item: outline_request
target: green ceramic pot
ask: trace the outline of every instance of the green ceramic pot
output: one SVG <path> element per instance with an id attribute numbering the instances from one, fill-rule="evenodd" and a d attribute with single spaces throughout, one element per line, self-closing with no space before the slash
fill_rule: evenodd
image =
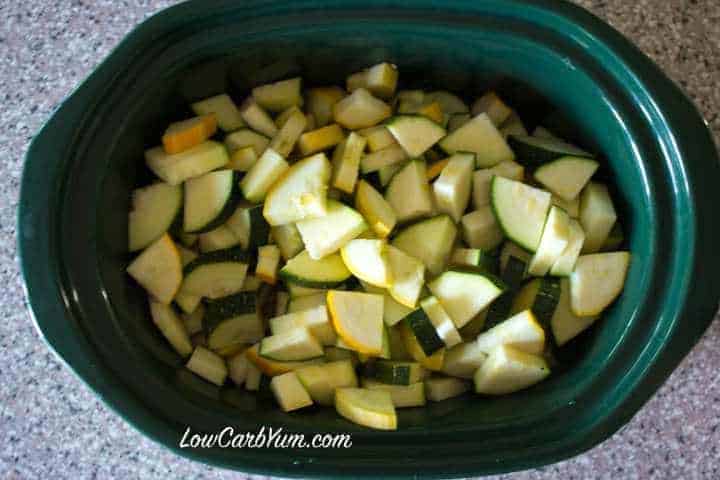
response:
<path id="1" fill-rule="evenodd" d="M 290 476 L 339 477 L 456 477 L 525 469 L 565 459 L 602 442 L 631 418 L 665 380 L 711 322 L 720 294 L 720 234 L 712 208 L 720 204 L 720 172 L 716 150 L 705 123 L 683 93 L 650 61 L 617 32 L 588 13 L 567 3 L 535 0 L 302 1 L 197 1 L 167 9 L 137 27 L 63 104 L 34 139 L 25 163 L 19 218 L 19 244 L 28 297 L 39 330 L 51 347 L 106 403 L 147 436 L 188 458 L 243 471 Z M 603 174 L 612 176 L 633 259 L 625 291 L 597 328 L 576 341 L 559 373 L 539 386 L 514 395 L 491 400 L 472 395 L 399 413 L 400 430 L 383 434 L 350 424 L 327 408 L 284 415 L 265 392 L 256 397 L 233 389 L 219 390 L 181 371 L 182 361 L 165 343 L 149 319 L 143 293 L 125 276 L 127 215 L 131 188 L 150 179 L 143 162 L 142 150 L 156 144 L 169 120 L 188 115 L 187 102 L 226 90 L 240 98 L 250 85 L 297 73 L 318 84 L 340 83 L 346 74 L 383 59 L 399 64 L 405 86 L 442 86 L 471 98 L 489 86 L 499 89 L 532 122 L 548 117 L 571 138 L 604 154 Z M 195 431 L 217 431 L 229 423 L 239 431 L 254 431 L 264 424 L 297 432 L 352 432 L 354 446 L 350 450 L 180 449 L 177 443 L 188 425 Z"/>

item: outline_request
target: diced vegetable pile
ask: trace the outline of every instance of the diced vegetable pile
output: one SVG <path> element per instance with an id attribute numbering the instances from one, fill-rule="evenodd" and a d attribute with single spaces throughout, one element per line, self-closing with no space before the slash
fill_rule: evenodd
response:
<path id="1" fill-rule="evenodd" d="M 468 107 L 460 97 L 445 91 L 397 90 L 398 70 L 384 62 L 349 76 L 345 88 L 334 86 L 303 89 L 300 77 L 256 87 L 238 107 L 226 93 L 191 104 L 196 117 L 169 125 L 160 146 L 145 151 L 145 162 L 159 180 L 134 191 L 129 219 L 129 250 L 140 252 L 126 271 L 148 292 L 152 320 L 193 373 L 221 387 L 229 381 L 248 390 L 258 390 L 265 375 L 281 409 L 290 411 L 317 404 L 335 407 L 338 413 L 352 422 L 378 429 L 397 429 L 396 408 L 420 406 L 460 395 L 472 388 L 480 395 L 510 394 L 546 379 L 557 351 L 595 322 L 622 291 L 631 254 L 618 250 L 624 239 L 607 186 L 592 179 L 600 164 L 592 154 L 563 141 L 539 125 L 530 136 L 518 114 L 490 91 Z"/>

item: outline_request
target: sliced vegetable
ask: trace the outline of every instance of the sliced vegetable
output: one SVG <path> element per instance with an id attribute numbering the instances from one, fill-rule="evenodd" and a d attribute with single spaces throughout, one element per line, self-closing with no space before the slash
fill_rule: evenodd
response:
<path id="1" fill-rule="evenodd" d="M 284 225 L 276 226 L 271 228 L 271 236 L 280 249 L 282 255 L 285 260 L 287 260 L 295 256 L 305 248 L 299 232 L 295 224 L 286 224 Z"/>
<path id="2" fill-rule="evenodd" d="M 335 393 L 335 406 L 338 413 L 345 418 L 357 424 L 372 428 L 386 430 L 395 430 L 397 426 L 397 418 L 391 394 L 386 391 L 357 388 L 338 388 Z"/>
<path id="3" fill-rule="evenodd" d="M 247 250 L 254 250 L 263 245 L 267 244 L 270 231 L 270 227 L 263 215 L 263 206 L 242 204 L 235 211 L 227 221 L 225 225 L 234 235 L 242 247 Z"/>
<path id="4" fill-rule="evenodd" d="M 468 112 L 469 110 L 468 106 L 457 96 L 449 92 L 440 90 L 439 91 L 435 91 L 425 94 L 423 100 L 426 101 L 439 103 L 444 113 L 449 115 Z"/>
<path id="5" fill-rule="evenodd" d="M 475 341 L 468 342 L 459 344 L 448 350 L 447 350 L 442 368 L 443 373 L 460 378 L 471 379 L 476 371 L 480 367 L 487 357 L 487 353 L 483 351 Z"/>
<path id="6" fill-rule="evenodd" d="M 267 194 L 264 205 L 263 215 L 271 226 L 297 222 L 304 219 L 324 216 L 327 212 L 326 205 L 326 196 L 332 168 L 326 156 L 321 153 L 304 159 L 294 164 L 272 185 Z"/>
<path id="7" fill-rule="evenodd" d="M 373 377 L 382 382 L 387 384 L 408 385 L 422 381 L 425 375 L 425 371 L 419 363 L 414 362 L 379 360 L 373 365 L 372 372 Z"/>
<path id="8" fill-rule="evenodd" d="M 334 404 L 335 391 L 337 388 L 358 387 L 358 380 L 351 360 L 346 360 L 334 361 L 320 365 L 312 365 L 300 368 L 295 371 L 300 381 L 306 389 L 314 401 L 320 405 L 329 406 Z M 346 350 L 343 351 L 353 354 Z"/>
<path id="9" fill-rule="evenodd" d="M 472 107 L 472 115 L 476 116 L 482 113 L 487 114 L 491 121 L 498 127 L 504 123 L 512 113 L 512 109 L 508 107 L 496 93 L 492 91 L 489 91 L 475 101 Z"/>
<path id="10" fill-rule="evenodd" d="M 285 158 L 289 156 L 301 136 L 307 125 L 307 117 L 297 107 L 293 107 L 283 124 L 279 126 L 279 130 L 270 142 L 269 147 Z"/>
<path id="11" fill-rule="evenodd" d="M 181 292 L 213 299 L 219 298 L 239 292 L 243 287 L 250 257 L 246 252 L 239 248 L 233 248 L 206 253 L 200 256 L 185 267 L 183 272 L 185 277 L 182 283 Z"/>
<path id="12" fill-rule="evenodd" d="M 424 298 L 420 303 L 422 309 L 434 327 L 438 335 L 448 349 L 462 342 L 462 340 L 459 333 L 445 310 L 436 297 L 432 296 Z M 416 337 L 418 337 L 416 332 Z"/>
<path id="13" fill-rule="evenodd" d="M 502 243 L 504 238 L 504 234 L 491 207 L 487 205 L 462 216 L 461 221 L 463 232 L 463 238 L 470 247 L 485 250 L 492 250 Z"/>
<path id="14" fill-rule="evenodd" d="M 279 247 L 273 245 L 266 245 L 258 248 L 258 260 L 255 272 L 256 276 L 265 282 L 271 285 L 275 285 L 277 278 L 277 273 L 280 257 Z"/>
<path id="15" fill-rule="evenodd" d="M 568 243 L 570 234 L 570 219 L 567 213 L 563 210 L 552 205 L 544 226 L 542 235 L 536 251 L 528 265 L 528 273 L 535 276 L 542 276 L 546 275 L 554 263 L 559 259 Z"/>
<path id="16" fill-rule="evenodd" d="M 500 128 L 500 132 L 506 140 L 510 135 L 528 135 L 528 132 L 519 116 L 513 112 L 505 121 Z"/>
<path id="17" fill-rule="evenodd" d="M 495 348 L 499 345 L 507 345 L 524 352 L 535 354 L 539 354 L 543 352 L 545 344 L 545 333 L 542 327 L 538 322 L 531 310 L 527 309 L 520 312 L 479 335 L 476 340 L 477 348 L 484 353 L 490 355 Z"/>
<path id="18" fill-rule="evenodd" d="M 550 369 L 545 360 L 540 356 L 527 353 L 505 345 L 500 345 L 491 352 L 488 358 L 474 375 L 475 391 L 481 394 L 496 395 L 512 393 L 529 387 L 541 381 L 550 374 Z"/>
<path id="19" fill-rule="evenodd" d="M 620 223 L 616 222 L 606 240 L 600 250 L 605 252 L 617 250 L 620 247 L 624 240 L 624 235 L 622 227 Z"/>
<path id="20" fill-rule="evenodd" d="M 585 235 L 579 223 L 573 219 L 569 219 L 569 234 L 567 244 L 560 256 L 554 263 L 550 271 L 550 275 L 561 276 L 567 276 L 571 274 L 582 249 L 585 239 Z"/>
<path id="21" fill-rule="evenodd" d="M 430 356 L 426 355 L 418 340 L 410 327 L 403 321 L 398 324 L 403 342 L 407 351 L 413 359 L 421 364 L 425 368 L 432 371 L 440 371 L 442 368 L 446 349 L 442 348 L 436 351 Z M 423 312 L 419 308 L 417 311 Z"/>
<path id="22" fill-rule="evenodd" d="M 326 296 L 327 292 L 324 290 L 319 291 L 321 292 L 315 294 L 291 298 L 288 306 L 287 313 L 301 312 L 305 310 L 309 310 L 319 306 L 326 306 Z"/>
<path id="23" fill-rule="evenodd" d="M 208 232 L 222 225 L 234 212 L 240 197 L 237 188 L 237 177 L 234 171 L 228 169 L 215 171 L 190 179 L 185 182 L 183 230 L 190 233 L 201 233 Z"/>
<path id="24" fill-rule="evenodd" d="M 571 218 L 575 219 L 579 218 L 580 200 L 580 195 L 571 201 L 566 201 L 555 195 L 553 195 L 551 200 L 552 204 L 561 208 L 566 211 Z"/>
<path id="25" fill-rule="evenodd" d="M 522 182 L 524 178 L 524 167 L 521 165 L 512 161 L 504 161 L 490 168 L 476 170 L 473 175 L 473 205 L 478 209 L 491 203 L 490 194 L 491 184 L 493 176 L 499 176 L 505 178 Z"/>
<path id="26" fill-rule="evenodd" d="M 270 382 L 270 388 L 283 411 L 288 412 L 312 405 L 313 401 L 308 392 L 302 384 L 295 372 L 287 372 L 287 373 L 273 377 Z"/>
<path id="27" fill-rule="evenodd" d="M 511 135 L 508 139 L 508 143 L 516 155 L 519 162 L 529 166 L 539 166 L 546 163 L 565 156 L 584 157 L 591 157 L 591 154 L 558 139 L 544 138 L 532 136 L 521 136 Z"/>
<path id="28" fill-rule="evenodd" d="M 447 312 L 457 328 L 461 328 L 502 293 L 504 287 L 499 280 L 483 273 L 472 271 L 448 270 L 428 284 L 429 289 L 438 299 Z"/>
<path id="29" fill-rule="evenodd" d="M 332 290 L 327 293 L 327 305 L 335 329 L 340 338 L 349 346 L 359 352 L 371 355 L 382 354 L 383 332 L 383 297 L 379 295 L 356 292 L 348 292 Z"/>
<path id="30" fill-rule="evenodd" d="M 252 97 L 248 97 L 240 107 L 240 113 L 244 121 L 254 130 L 270 138 L 274 137 L 278 132 L 277 127 L 269 115 Z"/>
<path id="31" fill-rule="evenodd" d="M 514 160 L 515 155 L 486 113 L 481 113 L 454 131 L 450 133 L 439 142 L 441 148 L 450 154 L 461 152 L 471 152 L 476 154 L 476 166 L 484 168 L 493 166 L 501 162 Z"/>
<path id="32" fill-rule="evenodd" d="M 521 261 L 525 264 L 529 263 L 532 256 L 531 254 L 511 241 L 509 241 L 504 244 L 500 254 L 500 269 L 501 273 L 505 271 L 507 267 L 509 258 L 514 257 Z"/>
<path id="33" fill-rule="evenodd" d="M 328 149 L 344 141 L 345 135 L 339 124 L 331 124 L 302 134 L 298 143 L 298 147 L 302 155 L 308 155 Z"/>
<path id="34" fill-rule="evenodd" d="M 259 344 L 256 344 L 246 350 L 245 354 L 252 365 L 256 367 L 262 373 L 269 376 L 274 376 L 293 371 L 306 366 L 321 364 L 325 361 L 321 358 L 317 358 L 305 361 L 296 361 L 282 362 L 263 357 L 259 355 Z M 249 379 L 246 379 L 246 389 L 248 384 Z"/>
<path id="35" fill-rule="evenodd" d="M 186 313 L 182 314 L 181 319 L 187 333 L 190 336 L 202 331 L 202 320 L 204 316 L 205 309 L 203 305 L 198 305 L 194 311 L 189 314 Z"/>
<path id="36" fill-rule="evenodd" d="M 593 253 L 598 251 L 606 241 L 617 219 L 617 215 L 613 203 L 606 186 L 600 183 L 590 182 L 583 191 L 580 197 L 580 215 L 579 219 L 586 236 L 582 251 L 584 253 Z"/>
<path id="37" fill-rule="evenodd" d="M 258 203 L 262 201 L 273 184 L 289 169 L 289 165 L 282 156 L 273 150 L 268 148 L 264 152 L 255 164 L 240 181 L 240 187 L 245 198 L 252 203 Z"/>
<path id="38" fill-rule="evenodd" d="M 387 244 L 382 240 L 360 239 L 354 239 L 341 248 L 341 255 L 345 264 L 352 274 L 361 280 L 380 287 L 389 287 L 392 282 L 392 275 L 386 252 L 387 248 Z"/>
<path id="39" fill-rule="evenodd" d="M 362 216 L 355 210 L 339 202 L 327 199 L 326 215 L 322 217 L 302 220 L 296 224 L 310 257 L 314 259 L 319 259 L 336 252 L 348 242 L 362 233 L 368 228 Z"/>
<path id="40" fill-rule="evenodd" d="M 488 307 L 483 327 L 490 328 L 496 325 L 508 317 L 513 305 L 513 301 L 517 292 L 521 286 L 527 270 L 527 262 L 520 259 L 514 256 L 510 256 L 507 260 L 506 268 L 502 269 L 501 278 L 508 288 Z"/>
<path id="41" fill-rule="evenodd" d="M 247 377 L 249 362 L 243 350 L 230 358 L 227 362 L 228 375 L 233 382 L 238 386 L 242 386 Z"/>
<path id="42" fill-rule="evenodd" d="M 196 346 L 186 365 L 189 370 L 206 380 L 219 386 L 223 385 L 227 377 L 228 371 L 224 359 L 215 353 L 201 346 Z"/>
<path id="43" fill-rule="evenodd" d="M 424 385 L 426 397 L 429 400 L 437 402 L 458 396 L 470 390 L 470 385 L 465 381 L 456 378 L 436 376 L 427 379 L 424 381 Z"/>
<path id="44" fill-rule="evenodd" d="M 332 174 L 332 186 L 346 193 L 352 194 L 355 188 L 358 176 L 360 161 L 367 142 L 365 138 L 351 131 L 347 138 L 340 143 L 334 150 L 332 160 L 333 167 Z"/>
<path id="45" fill-rule="evenodd" d="M 389 106 L 381 100 L 377 99 L 364 88 L 357 88 L 353 93 L 339 101 L 333 107 L 333 116 L 334 120 L 345 128 L 353 130 L 370 127 L 376 125 L 386 119 L 391 115 L 391 110 Z"/>
<path id="46" fill-rule="evenodd" d="M 208 348 L 217 351 L 236 344 L 249 344 L 259 341 L 264 335 L 264 326 L 258 310 L 257 296 L 255 292 L 242 292 L 237 294 L 227 296 L 207 303 L 205 314 L 203 318 L 203 328 L 206 335 Z"/>
<path id="47" fill-rule="evenodd" d="M 440 212 L 449 214 L 458 223 L 468 205 L 471 191 L 472 174 L 475 162 L 475 155 L 468 153 L 456 153 L 450 157 L 447 165 L 442 171 L 439 178 L 433 184 L 433 188 L 434 196 L 437 207 Z"/>
<path id="48" fill-rule="evenodd" d="M 375 391 L 384 391 L 390 393 L 394 408 L 416 407 L 426 405 L 426 400 L 424 386 L 422 382 L 418 382 L 407 385 L 396 385 L 384 383 L 371 378 L 363 378 L 361 383 L 363 388 Z"/>
<path id="49" fill-rule="evenodd" d="M 404 324 L 408 327 L 414 336 L 425 355 L 429 356 L 441 349 L 445 348 L 445 343 L 428 315 L 422 307 L 412 312 L 403 319 Z"/>
<path id="50" fill-rule="evenodd" d="M 132 207 L 128 219 L 128 243 L 130 251 L 136 251 L 145 248 L 164 234 L 172 226 L 182 207 L 182 189 L 178 186 L 174 186 L 164 183 L 156 183 L 149 186 L 134 190 L 132 194 Z"/>
<path id="51" fill-rule="evenodd" d="M 438 216 L 419 222 L 405 228 L 393 239 L 392 244 L 407 254 L 423 262 L 431 274 L 436 275 L 443 271 L 453 247 L 457 232 L 456 227 L 448 215 L 438 215 Z"/>
<path id="52" fill-rule="evenodd" d="M 397 144 L 397 143 L 394 137 L 386 127 L 385 125 L 378 125 L 380 126 L 371 127 L 359 130 L 357 133 L 367 139 L 367 145 L 370 151 L 373 152 L 384 149 Z"/>
<path id="53" fill-rule="evenodd" d="M 322 345 L 310 332 L 308 328 L 302 327 L 296 327 L 263 338 L 260 343 L 259 350 L 259 354 L 264 357 L 279 361 L 300 361 L 321 357 L 325 354 Z"/>
<path id="54" fill-rule="evenodd" d="M 305 328 L 324 345 L 336 345 L 337 337 L 332 325 L 324 302 L 302 310 L 293 312 L 280 316 L 269 319 L 270 330 L 275 335 L 282 334 L 298 328 Z M 308 296 L 303 298 L 307 299 L 312 297 Z M 322 294 L 323 298 L 327 295 Z"/>
<path id="55" fill-rule="evenodd" d="M 579 157 L 565 156 L 544 164 L 537 169 L 533 175 L 535 179 L 553 193 L 557 195 L 565 201 L 571 201 L 576 198 L 596 171 L 599 165 L 597 161 L 587 158 Z"/>
<path id="56" fill-rule="evenodd" d="M 231 132 L 244 126 L 244 122 L 237 107 L 230 97 L 226 94 L 221 94 L 192 104 L 191 106 L 194 112 L 198 115 L 205 115 L 214 114 L 217 120 L 218 127 L 227 132 Z"/>
<path id="57" fill-rule="evenodd" d="M 301 79 L 297 77 L 253 88 L 252 93 L 253 99 L 263 108 L 273 112 L 280 112 L 293 106 L 299 106 L 302 104 L 301 87 Z"/>
<path id="58" fill-rule="evenodd" d="M 450 157 L 437 161 L 431 164 L 427 170 L 427 177 L 428 181 L 431 181 L 438 177 L 442 173 L 443 169 L 447 166 L 451 157 Z"/>
<path id="59" fill-rule="evenodd" d="M 318 128 L 326 125 L 333 119 L 333 108 L 335 104 L 348 94 L 343 89 L 338 87 L 320 87 L 307 90 L 306 95 L 307 105 L 308 111 L 312 114 L 316 122 Z"/>
<path id="60" fill-rule="evenodd" d="M 551 201 L 551 195 L 544 191 L 531 187 L 520 182 L 500 177 L 494 175 L 491 186 L 491 204 L 498 222 L 507 237 L 520 246 L 532 252 L 536 251 L 540 241 Z"/>
<path id="61" fill-rule="evenodd" d="M 188 333 L 183 322 L 177 315 L 171 306 L 155 301 L 150 300 L 150 306 L 151 316 L 154 323 L 162 333 L 177 353 L 184 357 L 190 355 L 193 349 Z"/>
<path id="62" fill-rule="evenodd" d="M 209 139 L 215 132 L 217 128 L 217 122 L 215 114 L 208 114 L 173 123 L 168 126 L 162 138 L 163 146 L 167 154 L 174 154 L 179 153 L 195 146 Z"/>
<path id="63" fill-rule="evenodd" d="M 403 222 L 432 214 L 434 210 L 432 195 L 428 184 L 425 165 L 423 161 L 415 160 L 405 165 L 399 172 L 394 175 L 387 188 L 385 198 L 393 209 L 399 222 Z"/>
<path id="64" fill-rule="evenodd" d="M 383 168 L 400 164 L 407 160 L 408 156 L 404 149 L 399 145 L 395 144 L 362 156 L 360 163 L 360 167 L 363 174 L 367 174 L 379 170 Z"/>
<path id="65" fill-rule="evenodd" d="M 357 190 L 355 198 L 355 207 L 366 220 L 374 232 L 381 238 L 387 237 L 393 230 L 397 222 L 397 218 L 393 209 L 380 193 L 364 180 L 360 180 L 357 186 Z"/>
<path id="66" fill-rule="evenodd" d="M 260 369 L 253 363 L 249 361 L 247 368 L 247 372 L 245 382 L 245 389 L 249 391 L 255 391 L 259 390 L 261 379 L 262 381 L 262 373 Z"/>
<path id="67" fill-rule="evenodd" d="M 392 280 L 388 289 L 389 293 L 393 299 L 408 308 L 414 308 L 417 302 L 423 287 L 425 279 L 425 265 L 420 261 L 401 250 L 391 245 L 387 245 L 386 256 L 388 262 Z"/>
<path id="68" fill-rule="evenodd" d="M 351 272 L 346 266 L 339 253 L 326 256 L 318 260 L 313 259 L 310 255 L 308 251 L 303 251 L 288 261 L 284 267 L 280 270 L 279 276 L 285 280 L 296 284 L 302 286 L 313 288 L 333 288 L 339 286 L 351 276 Z"/>
<path id="69" fill-rule="evenodd" d="M 251 147 L 258 157 L 262 155 L 270 143 L 270 139 L 250 129 L 245 128 L 232 133 L 226 136 L 224 140 L 225 145 L 230 153 L 233 154 L 242 149 L 249 147 Z"/>
<path id="70" fill-rule="evenodd" d="M 598 315 L 610 305 L 622 291 L 630 261 L 630 253 L 625 251 L 601 253 L 580 256 L 570 277 L 571 308 L 574 314 L 580 316 L 589 316 Z"/>
<path id="71" fill-rule="evenodd" d="M 226 165 L 229 160 L 228 152 L 223 145 L 217 142 L 209 140 L 179 153 L 171 154 L 166 153 L 162 147 L 156 147 L 145 151 L 146 164 L 157 176 L 170 185 L 177 185 L 190 178 L 199 176 Z"/>
<path id="72" fill-rule="evenodd" d="M 158 301 L 164 304 L 170 304 L 183 281 L 182 263 L 179 252 L 169 235 L 166 233 L 147 247 L 143 251 L 127 268 L 127 272 L 151 295 Z"/>
<path id="73" fill-rule="evenodd" d="M 392 118 L 386 122 L 386 127 L 410 157 L 416 157 L 421 155 L 446 135 L 445 129 L 440 125 L 434 121 L 426 117 L 418 115 L 400 115 Z"/>
<path id="74" fill-rule="evenodd" d="M 226 167 L 233 170 L 241 172 L 248 172 L 254 165 L 257 162 L 258 156 L 252 146 L 246 146 L 235 151 L 230 157 L 230 159 Z"/>

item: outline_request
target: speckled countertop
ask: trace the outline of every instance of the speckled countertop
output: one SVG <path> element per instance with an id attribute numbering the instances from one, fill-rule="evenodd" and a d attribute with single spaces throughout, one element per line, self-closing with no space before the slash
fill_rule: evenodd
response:
<path id="1" fill-rule="evenodd" d="M 0 71 L 0 285 L 0 461 L 0 477 L 13 479 L 112 478 L 134 479 L 199 478 L 244 478 L 240 474 L 214 469 L 179 458 L 144 438 L 109 410 L 54 357 L 38 337 L 25 309 L 15 250 L 15 217 L 23 156 L 31 137 L 59 103 L 136 23 L 172 2 L 119 0 L 78 1 L 60 0 L 5 0 L 0 4 Z M 498 478 L 531 479 L 659 478 L 719 479 L 720 471 L 720 322 L 716 320 L 701 340 L 668 381 L 627 426 L 609 440 L 585 454 L 560 464 Z M 580 4 L 602 17 L 632 39 L 690 93 L 709 122 L 717 139 L 720 135 L 720 9 L 716 0 L 579 0 Z"/>

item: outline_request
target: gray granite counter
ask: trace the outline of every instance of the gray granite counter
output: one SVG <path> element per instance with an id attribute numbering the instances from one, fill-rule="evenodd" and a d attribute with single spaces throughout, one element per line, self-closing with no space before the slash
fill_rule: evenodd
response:
<path id="1" fill-rule="evenodd" d="M 0 90 L 0 166 L 0 313 L 0 477 L 13 479 L 112 478 L 142 479 L 187 478 L 242 478 L 237 474 L 215 469 L 179 458 L 141 436 L 102 404 L 80 381 L 61 365 L 40 340 L 25 310 L 15 251 L 15 216 L 23 156 L 31 137 L 56 106 L 137 22 L 172 2 L 167 1 L 97 0 L 4 0 L 0 6 Z M 655 397 L 617 435 L 585 454 L 553 466 L 501 477 L 519 479 L 659 478 L 720 479 L 720 322 L 716 321 Z M 716 0 L 582 0 L 578 2 L 616 26 L 664 68 L 696 101 L 718 138 L 720 131 L 720 9 Z"/>

